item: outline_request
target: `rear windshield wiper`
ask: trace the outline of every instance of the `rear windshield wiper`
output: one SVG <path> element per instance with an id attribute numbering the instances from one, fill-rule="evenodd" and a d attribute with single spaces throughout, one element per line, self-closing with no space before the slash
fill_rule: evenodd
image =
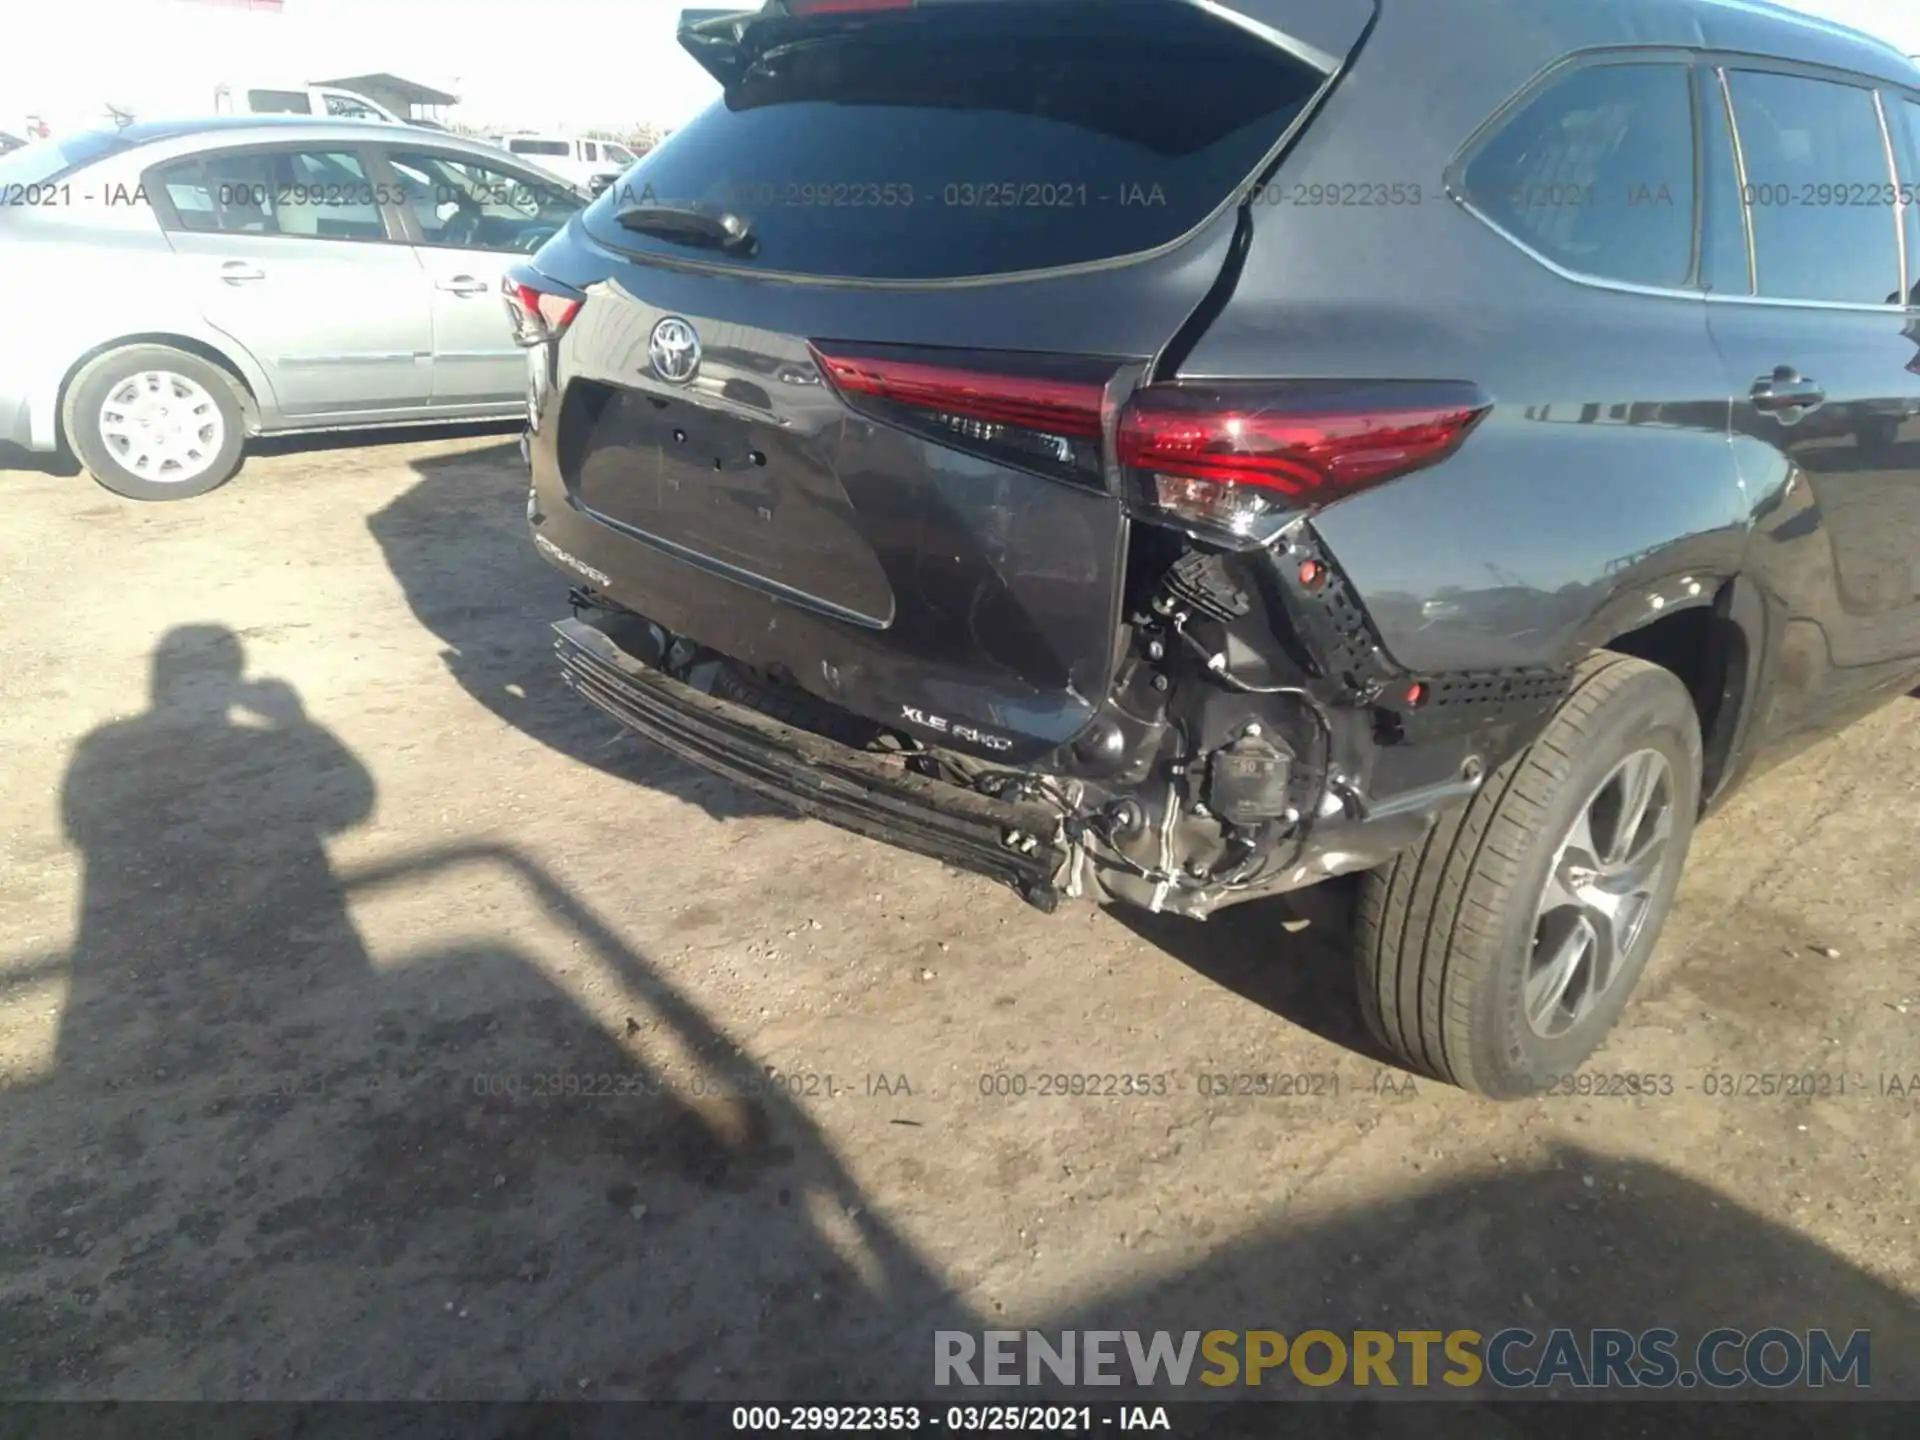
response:
<path id="1" fill-rule="evenodd" d="M 747 221 L 732 213 L 712 214 L 692 207 L 650 203 L 629 204 L 615 212 L 614 218 L 622 227 L 632 231 L 684 244 L 709 246 L 751 255 L 757 245 Z"/>

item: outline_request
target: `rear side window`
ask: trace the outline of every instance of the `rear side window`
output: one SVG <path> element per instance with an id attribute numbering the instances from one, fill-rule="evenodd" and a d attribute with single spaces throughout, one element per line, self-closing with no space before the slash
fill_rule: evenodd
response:
<path id="1" fill-rule="evenodd" d="M 1274 44 L 1188 4 L 1119 4 L 1111 0 L 1054 0 L 1047 4 L 961 4 L 820 20 L 764 54 L 709 108 L 644 158 L 587 213 L 596 237 L 631 251 L 698 258 L 749 268 L 828 277 L 913 281 L 1042 270 L 1113 259 L 1166 245 L 1191 230 L 1247 180 L 1317 91 L 1324 77 Z M 752 252 L 706 253 L 619 226 L 615 212 L 637 205 L 684 207 L 738 216 L 750 229 Z"/>
<path id="2" fill-rule="evenodd" d="M 1690 71 L 1680 64 L 1620 64 L 1584 67 L 1552 83 L 1526 103 L 1483 142 L 1465 168 L 1461 186 L 1474 206 L 1507 234 L 1563 268 L 1598 278 L 1666 288 L 1686 288 L 1692 281 L 1696 177 Z"/>
<path id="3" fill-rule="evenodd" d="M 311 98 L 306 93 L 295 91 L 279 91 L 254 89 L 248 92 L 248 103 L 250 112 L 258 114 L 312 114 Z"/>
<path id="4" fill-rule="evenodd" d="M 1899 303 L 1902 287 L 1898 254 L 1896 187 L 1873 90 L 1776 72 L 1730 71 L 1727 78 L 1746 175 L 1745 198 L 1752 222 L 1759 294 L 1766 297 L 1876 305 Z"/>
<path id="5" fill-rule="evenodd" d="M 358 157 L 351 152 L 295 151 L 210 154 L 161 166 L 146 183 L 158 183 L 173 213 L 172 229 L 195 232 L 349 240 L 385 240 L 385 224 Z"/>
<path id="6" fill-rule="evenodd" d="M 550 156 L 567 156 L 570 152 L 568 142 L 518 139 L 508 141 L 508 147 L 513 153 Z"/>

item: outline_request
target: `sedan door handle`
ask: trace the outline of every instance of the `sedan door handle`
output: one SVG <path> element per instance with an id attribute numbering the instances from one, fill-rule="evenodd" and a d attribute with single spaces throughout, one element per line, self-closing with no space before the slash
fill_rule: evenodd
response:
<path id="1" fill-rule="evenodd" d="M 1826 403 L 1827 394 L 1818 382 L 1802 376 L 1791 366 L 1777 366 L 1772 374 L 1756 381 L 1750 393 L 1753 405 L 1762 412 L 1778 415 L 1792 411 L 1809 412 Z"/>
<path id="2" fill-rule="evenodd" d="M 492 292 L 495 287 L 489 282 L 470 275 L 458 275 L 450 279 L 437 281 L 436 288 L 463 296 L 469 296 Z"/>
<path id="3" fill-rule="evenodd" d="M 230 260 L 222 263 L 220 270 L 220 278 L 229 283 L 236 283 L 266 279 L 264 270 L 250 262 L 239 260 Z"/>

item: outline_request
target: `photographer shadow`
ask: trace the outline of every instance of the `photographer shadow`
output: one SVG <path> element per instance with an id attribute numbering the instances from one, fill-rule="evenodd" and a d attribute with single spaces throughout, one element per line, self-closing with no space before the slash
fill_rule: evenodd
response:
<path id="1" fill-rule="evenodd" d="M 0 1089 L 0 1394 L 50 1398 L 728 1397 L 748 1375 L 841 1377 L 898 1342 L 901 1312 L 964 1320 L 945 1288 L 872 1208 L 805 1110 L 574 895 L 510 845 L 457 843 L 341 873 L 326 843 L 372 817 L 375 779 L 283 682 L 247 678 L 241 640 L 224 626 L 172 630 L 154 652 L 151 709 L 94 731 L 75 748 L 61 806 L 84 867 L 77 937 L 62 977 L 43 959 L 21 981 L 66 986 L 48 1065 Z M 433 901 L 439 886 L 503 897 L 533 917 L 512 942 Z M 348 901 L 428 939 L 397 964 L 370 952 Z"/>

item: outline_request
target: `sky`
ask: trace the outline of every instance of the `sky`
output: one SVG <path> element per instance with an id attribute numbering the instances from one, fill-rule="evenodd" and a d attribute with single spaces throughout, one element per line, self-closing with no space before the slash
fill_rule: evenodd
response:
<path id="1" fill-rule="evenodd" d="M 716 85 L 675 43 L 681 0 L 285 0 L 282 15 L 246 15 L 154 0 L 87 0 L 33 7 L 35 65 L 0 68 L 0 129 L 30 112 L 55 115 L 85 105 L 88 115 L 65 124 L 97 124 L 103 100 L 153 112 L 166 97 L 207 92 L 220 80 L 311 80 L 371 71 L 390 71 L 464 96 L 453 117 L 470 123 L 544 129 L 683 123 L 718 94 Z M 1796 7 L 1883 35 L 1908 54 L 1920 54 L 1920 0 L 1797 0 Z"/>

